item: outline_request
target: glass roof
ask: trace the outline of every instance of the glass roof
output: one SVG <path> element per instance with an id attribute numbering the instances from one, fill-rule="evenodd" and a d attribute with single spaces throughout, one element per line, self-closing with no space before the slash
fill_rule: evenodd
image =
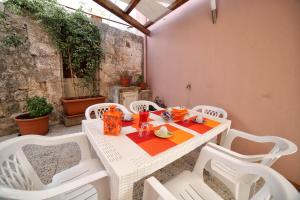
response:
<path id="1" fill-rule="evenodd" d="M 141 0 L 136 6 L 134 10 L 132 11 L 137 11 L 141 14 L 133 18 L 141 22 L 141 19 L 138 17 L 142 17 L 148 21 L 152 21 L 153 22 L 155 21 L 160 17 L 170 11 L 171 10 L 167 7 L 169 6 L 177 0 Z M 114 3 L 121 8 L 124 12 L 131 1 L 132 0 L 110 0 Z"/>
<path id="2" fill-rule="evenodd" d="M 59 4 L 66 6 L 70 8 L 77 9 L 81 8 L 84 11 L 91 14 L 104 18 L 106 19 L 102 19 L 103 23 L 105 23 L 111 26 L 115 27 L 119 29 L 128 31 L 136 34 L 140 34 L 140 32 L 131 26 L 120 18 L 116 16 L 115 15 L 99 5 L 92 0 L 57 0 Z M 117 5 L 122 9 L 125 9 L 127 6 L 127 4 L 119 0 L 110 0 Z M 136 14 L 137 15 L 135 11 L 132 11 L 132 17 L 136 18 Z M 115 22 L 120 22 L 118 23 Z"/>
<path id="3" fill-rule="evenodd" d="M 136 6 L 130 13 L 130 17 L 131 16 L 142 24 L 145 24 L 148 20 L 153 22 L 160 18 L 163 15 L 169 12 L 171 10 L 167 7 L 169 6 L 177 0 L 141 0 Z M 59 3 L 69 6 L 76 9 L 82 7 L 83 10 L 104 17 L 121 22 L 126 23 L 121 19 L 115 16 L 115 15 L 103 8 L 92 0 L 58 0 Z M 109 0 L 125 12 L 126 10 L 131 1 L 132 0 Z"/>
<path id="4" fill-rule="evenodd" d="M 134 28 L 126 22 L 101 6 L 92 0 L 57 0 L 59 4 L 60 4 L 70 9 L 77 9 L 81 8 L 84 12 L 101 17 L 103 22 L 120 29 L 129 31 L 138 34 L 142 34 L 138 30 Z M 154 22 L 166 14 L 170 12 L 169 6 L 176 2 L 176 0 L 140 0 L 138 4 L 135 7 L 129 14 L 133 18 L 143 25 L 150 22 Z M 109 0 L 117 6 L 124 11 L 126 11 L 132 0 Z M 0 0 L 1 3 L 7 0 Z"/>

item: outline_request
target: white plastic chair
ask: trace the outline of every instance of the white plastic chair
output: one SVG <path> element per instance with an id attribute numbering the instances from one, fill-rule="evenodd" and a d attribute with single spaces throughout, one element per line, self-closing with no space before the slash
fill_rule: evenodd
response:
<path id="1" fill-rule="evenodd" d="M 93 112 L 97 120 L 98 119 L 102 119 L 103 117 L 103 113 L 109 110 L 109 108 L 111 105 L 115 105 L 116 107 L 117 108 L 125 114 L 131 115 L 132 113 L 129 112 L 126 107 L 120 104 L 114 103 L 99 103 L 101 104 L 96 104 L 88 107 L 85 112 L 85 116 L 87 120 L 92 119 L 91 116 L 91 115 Z"/>
<path id="2" fill-rule="evenodd" d="M 53 137 L 38 136 L 36 135 L 23 136 L 8 140 L 0 143 L 0 199 L 38 200 L 45 199 L 59 199 L 63 200 L 68 199 L 95 199 L 109 199 L 110 195 L 110 192 L 108 176 L 103 166 L 98 159 L 93 159 L 87 137 L 84 133 L 75 133 L 75 134 Z M 44 185 L 39 178 L 33 167 L 27 159 L 22 149 L 25 145 L 34 145 L 49 146 L 56 145 L 73 142 L 78 144 L 81 150 L 81 159 L 79 164 L 66 170 L 54 175 L 51 183 L 47 185 Z"/>
<path id="3" fill-rule="evenodd" d="M 138 113 L 141 111 L 149 111 L 149 106 L 153 106 L 156 110 L 163 110 L 164 108 L 159 107 L 156 103 L 149 101 L 142 100 L 138 101 L 135 101 L 130 104 L 130 111 L 137 114 Z"/>
<path id="4" fill-rule="evenodd" d="M 205 105 L 199 105 L 194 107 L 193 106 L 192 110 L 195 111 L 199 112 L 203 114 L 209 115 L 215 117 L 226 119 L 227 119 L 228 114 L 227 113 L 224 109 L 218 107 Z"/>
<path id="5" fill-rule="evenodd" d="M 293 154 L 297 151 L 297 146 L 293 143 L 286 139 L 278 137 L 272 136 L 258 136 L 232 129 L 227 133 L 227 134 L 220 146 L 212 143 L 209 143 L 208 145 L 218 150 L 231 155 L 238 159 L 250 162 L 258 162 L 262 164 L 267 166 L 271 166 L 274 162 L 282 156 Z M 237 176 L 236 169 L 230 167 L 225 164 L 220 162 L 214 161 L 211 166 L 206 168 L 210 173 L 225 183 L 227 187 L 231 190 L 236 200 L 248 199 L 251 189 L 259 179 L 259 176 L 254 175 L 248 176 L 243 177 Z M 231 151 L 231 147 L 233 140 L 239 137 L 247 140 L 259 143 L 273 143 L 274 145 L 272 149 L 269 153 L 265 154 L 253 155 L 244 155 Z"/>
<path id="6" fill-rule="evenodd" d="M 253 163 L 242 161 L 222 152 L 208 146 L 203 147 L 193 171 L 185 171 L 172 179 L 163 185 L 155 178 L 151 177 L 146 180 L 144 186 L 143 200 L 151 200 L 155 199 L 170 200 L 177 200 L 175 199 L 184 200 L 218 200 L 222 198 L 205 183 L 203 179 L 203 171 L 206 165 L 210 165 L 212 161 L 220 162 L 225 164 L 230 167 L 237 169 L 237 176 L 243 177 L 249 175 L 253 175 L 261 177 L 265 180 L 265 184 L 250 200 L 265 200 L 269 199 L 280 200 L 299 200 L 300 198 L 298 191 L 281 175 L 274 170 L 261 164 Z"/>

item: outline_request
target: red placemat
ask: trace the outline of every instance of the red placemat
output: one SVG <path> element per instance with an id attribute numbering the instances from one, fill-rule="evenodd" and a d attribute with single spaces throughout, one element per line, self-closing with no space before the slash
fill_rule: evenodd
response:
<path id="1" fill-rule="evenodd" d="M 139 146 L 150 155 L 154 156 L 168 149 L 184 142 L 188 140 L 193 137 L 195 136 L 185 131 L 179 129 L 175 127 L 168 124 L 161 125 L 166 126 L 170 132 L 171 131 L 173 134 L 173 136 L 169 138 L 165 139 L 160 138 L 154 135 L 155 130 L 161 129 L 159 128 L 162 126 L 154 127 L 154 132 L 153 130 L 148 136 L 142 137 L 142 138 L 138 136 L 138 132 L 135 132 L 125 135 L 129 138 L 135 143 Z"/>
<path id="2" fill-rule="evenodd" d="M 155 114 L 160 116 L 162 113 L 166 111 L 167 110 L 159 110 L 155 111 L 151 111 L 151 113 Z"/>
<path id="3" fill-rule="evenodd" d="M 184 127 L 188 128 L 197 132 L 201 134 L 203 134 L 215 127 L 219 125 L 221 123 L 207 118 L 203 118 L 204 122 L 202 123 L 197 123 L 192 120 L 196 118 L 197 117 L 193 117 L 185 121 L 176 122 L 176 124 L 177 124 Z"/>

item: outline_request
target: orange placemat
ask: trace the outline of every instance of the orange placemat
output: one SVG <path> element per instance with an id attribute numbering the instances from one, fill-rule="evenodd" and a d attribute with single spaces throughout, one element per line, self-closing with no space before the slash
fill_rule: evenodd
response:
<path id="1" fill-rule="evenodd" d="M 184 142 L 188 140 L 193 137 L 195 136 L 185 131 L 179 129 L 175 127 L 168 124 L 165 124 L 160 126 L 154 127 L 154 129 L 148 136 L 142 137 L 142 138 L 138 136 L 138 132 L 135 132 L 125 135 L 129 138 L 135 143 L 139 146 L 150 155 L 154 156 L 168 149 Z M 169 138 L 165 139 L 160 138 L 154 135 L 154 131 L 160 129 L 161 126 L 166 126 L 170 132 L 171 131 L 173 134 L 173 136 Z"/>
<path id="2" fill-rule="evenodd" d="M 219 125 L 221 123 L 207 118 L 203 118 L 204 120 L 204 122 L 202 123 L 197 123 L 192 120 L 196 118 L 197 117 L 193 117 L 185 121 L 176 122 L 176 124 L 177 124 L 184 127 L 188 128 L 197 132 L 200 134 L 203 134 L 215 127 Z"/>

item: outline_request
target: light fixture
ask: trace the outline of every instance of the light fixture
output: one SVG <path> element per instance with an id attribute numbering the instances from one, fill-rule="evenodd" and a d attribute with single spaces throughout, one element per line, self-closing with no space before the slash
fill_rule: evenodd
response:
<path id="1" fill-rule="evenodd" d="M 217 19 L 217 11 L 216 4 L 216 0 L 210 0 L 211 6 L 211 11 L 213 24 L 215 24 Z"/>

